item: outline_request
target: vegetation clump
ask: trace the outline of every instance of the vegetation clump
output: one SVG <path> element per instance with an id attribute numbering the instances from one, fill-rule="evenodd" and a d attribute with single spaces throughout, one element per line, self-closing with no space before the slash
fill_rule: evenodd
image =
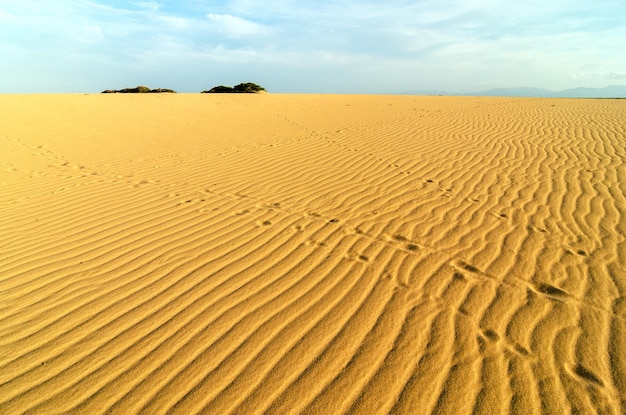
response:
<path id="1" fill-rule="evenodd" d="M 260 92 L 265 91 L 265 88 L 257 84 L 248 82 L 249 83 L 241 83 L 233 87 L 221 85 L 214 87 L 209 90 L 202 91 L 201 93 L 256 93 Z"/>
<path id="2" fill-rule="evenodd" d="M 234 91 L 233 87 L 220 85 L 214 87 L 209 90 L 202 91 L 201 93 L 233 93 Z"/>
<path id="3" fill-rule="evenodd" d="M 261 86 L 250 82 L 245 83 L 241 83 L 233 87 L 221 85 L 213 87 L 209 90 L 202 91 L 201 93 L 252 93 L 265 92 L 266 90 Z M 142 85 L 132 88 L 126 88 L 118 90 L 112 89 L 103 90 L 102 93 L 177 93 L 173 89 L 161 88 L 152 89 L 146 86 L 140 86 Z"/>
<path id="4" fill-rule="evenodd" d="M 138 86 L 134 88 L 126 88 L 119 90 L 115 90 L 111 89 L 102 91 L 102 93 L 177 93 L 173 89 L 161 88 L 151 89 L 146 86 Z"/>

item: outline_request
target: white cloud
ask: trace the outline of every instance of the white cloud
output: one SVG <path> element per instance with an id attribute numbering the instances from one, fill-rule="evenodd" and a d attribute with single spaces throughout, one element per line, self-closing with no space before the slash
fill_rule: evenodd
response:
<path id="1" fill-rule="evenodd" d="M 0 21 L 4 20 L 6 21 L 15 20 L 16 18 L 15 16 L 11 14 L 4 10 L 0 9 Z"/>
<path id="2" fill-rule="evenodd" d="M 572 76 L 573 79 L 590 80 L 621 80 L 626 79 L 626 73 L 614 72 L 608 72 L 600 70 L 593 71 L 593 69 L 590 71 L 583 71 L 574 73 Z"/>
<path id="3" fill-rule="evenodd" d="M 606 79 L 626 79 L 626 73 L 617 73 L 614 72 L 606 74 Z"/>
<path id="4" fill-rule="evenodd" d="M 238 38 L 262 35 L 267 33 L 268 29 L 265 27 L 252 21 L 239 17 L 228 14 L 220 14 L 210 13 L 205 16 L 217 29 L 221 33 L 228 37 Z"/>
<path id="5" fill-rule="evenodd" d="M 153 1 L 142 1 L 138 2 L 132 2 L 132 4 L 142 9 L 144 9 L 156 12 L 157 11 L 162 7 L 160 3 Z"/>
<path id="6" fill-rule="evenodd" d="M 186 18 L 177 16 L 169 15 L 157 15 L 154 19 L 166 24 L 174 28 L 182 29 L 188 28 L 191 24 L 191 20 Z"/>

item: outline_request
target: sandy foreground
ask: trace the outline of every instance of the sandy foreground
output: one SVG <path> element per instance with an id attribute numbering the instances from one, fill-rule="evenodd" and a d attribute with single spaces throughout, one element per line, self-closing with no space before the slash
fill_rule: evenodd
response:
<path id="1" fill-rule="evenodd" d="M 108 413 L 307 414 L 536 414 L 543 413 L 622 414 L 626 409 L 626 100 L 300 95 L 92 95 L 0 95 L 0 414 Z"/>

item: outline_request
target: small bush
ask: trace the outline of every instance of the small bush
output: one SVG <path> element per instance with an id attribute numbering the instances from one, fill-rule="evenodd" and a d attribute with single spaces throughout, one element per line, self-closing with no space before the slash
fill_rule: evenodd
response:
<path id="1" fill-rule="evenodd" d="M 235 90 L 231 87 L 220 85 L 215 87 L 214 87 L 207 91 L 202 91 L 202 93 L 233 93 L 234 91 Z"/>
<path id="2" fill-rule="evenodd" d="M 177 92 L 171 89 L 163 88 L 151 89 L 146 86 L 138 86 L 134 88 L 126 88 L 119 90 L 115 90 L 111 89 L 102 91 L 102 93 L 174 93 Z"/>
<path id="3" fill-rule="evenodd" d="M 242 93 L 255 93 L 260 91 L 264 91 L 266 90 L 262 87 L 256 84 L 252 83 L 241 83 L 239 84 L 234 86 L 233 88 L 235 92 Z"/>
<path id="4" fill-rule="evenodd" d="M 214 87 L 207 91 L 203 91 L 200 93 L 255 93 L 260 92 L 265 90 L 262 86 L 252 83 L 241 83 L 232 87 L 221 85 Z"/>

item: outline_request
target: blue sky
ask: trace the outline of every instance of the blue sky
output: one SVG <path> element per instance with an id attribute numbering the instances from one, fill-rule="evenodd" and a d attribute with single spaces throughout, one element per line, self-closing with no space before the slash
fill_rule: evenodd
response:
<path id="1" fill-rule="evenodd" d="M 404 0 L 372 1 L 367 0 L 273 1 L 231 0 L 129 1 L 111 0 L 0 0 L 0 93 L 61 92 L 89 92 L 140 85 L 171 88 L 184 92 L 196 92 L 219 84 L 232 85 L 241 82 L 257 82 L 272 92 L 349 93 L 394 93 L 418 90 L 440 90 L 470 92 L 499 87 L 531 86 L 556 90 L 574 87 L 600 87 L 626 83 L 626 1 L 622 0 L 517 0 Z"/>

